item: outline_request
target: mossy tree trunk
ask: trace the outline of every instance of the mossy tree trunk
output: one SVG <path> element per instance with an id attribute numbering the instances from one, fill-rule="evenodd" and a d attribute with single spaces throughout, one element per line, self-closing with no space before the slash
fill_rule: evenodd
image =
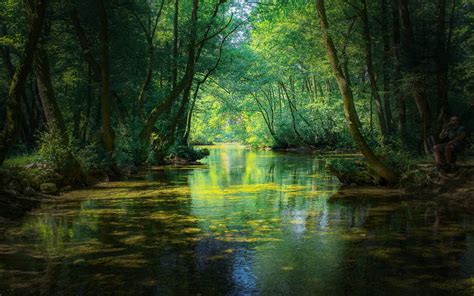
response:
<path id="1" fill-rule="evenodd" d="M 359 149 L 366 159 L 370 168 L 374 170 L 380 177 L 384 179 L 390 184 L 396 184 L 400 177 L 390 168 L 383 163 L 381 161 L 374 153 L 365 140 L 357 124 L 358 119 L 356 113 L 352 112 L 355 108 L 354 105 L 352 89 L 348 83 L 340 64 L 336 49 L 333 41 L 329 33 L 329 26 L 326 13 L 324 0 L 316 0 L 316 6 L 320 21 L 320 27 L 322 31 L 323 38 L 323 42 L 327 52 L 328 58 L 337 81 L 344 104 L 344 113 L 352 137 Z"/>

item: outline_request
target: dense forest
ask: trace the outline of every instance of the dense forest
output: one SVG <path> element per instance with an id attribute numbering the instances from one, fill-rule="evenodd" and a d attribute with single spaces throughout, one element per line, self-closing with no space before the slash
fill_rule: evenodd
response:
<path id="1" fill-rule="evenodd" d="M 0 295 L 471 295 L 474 295 L 474 149 L 471 132 L 474 127 L 474 0 L 0 0 Z"/>
<path id="2" fill-rule="evenodd" d="M 357 149 L 364 155 L 369 167 L 387 183 L 397 183 L 408 162 L 425 154 L 428 149 L 426 140 L 431 134 L 436 136 L 452 114 L 460 115 L 463 126 L 472 126 L 472 110 L 474 106 L 474 38 L 472 34 L 474 1 L 470 0 L 428 0 L 326 1 L 322 0 L 240 1 L 211 0 L 70 1 L 25 0 L 0 2 L 0 47 L 2 58 L 0 64 L 0 98 L 2 130 L 0 138 L 0 163 L 23 155 L 33 155 L 75 181 L 92 171 L 105 170 L 110 175 L 120 176 L 120 168 L 129 165 L 160 164 L 175 158 L 196 160 L 204 156 L 205 152 L 192 149 L 193 144 L 227 141 L 237 141 L 257 147 L 290 148 L 306 147 L 325 150 Z"/>

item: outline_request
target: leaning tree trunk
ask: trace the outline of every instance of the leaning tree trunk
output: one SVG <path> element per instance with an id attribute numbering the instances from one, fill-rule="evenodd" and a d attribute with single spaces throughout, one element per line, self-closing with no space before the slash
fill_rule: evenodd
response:
<path id="1" fill-rule="evenodd" d="M 39 96 L 47 124 L 51 130 L 55 130 L 60 133 L 64 143 L 68 143 L 67 136 L 67 129 L 63 117 L 56 100 L 51 79 L 49 62 L 46 49 L 41 45 L 39 45 L 36 52 L 34 60 L 34 66 Z"/>
<path id="2" fill-rule="evenodd" d="M 47 4 L 48 0 L 36 0 L 38 1 L 29 0 L 27 3 L 32 14 L 28 36 L 24 48 L 24 55 L 11 81 L 6 106 L 6 114 L 5 125 L 0 135 L 0 164 L 2 164 L 5 159 L 10 148 L 14 145 L 18 126 L 17 120 L 18 120 L 20 104 L 24 92 L 25 82 L 30 71 L 34 56 L 40 37 L 44 21 Z"/>
<path id="3" fill-rule="evenodd" d="M 399 180 L 399 176 L 390 168 L 381 162 L 368 145 L 357 125 L 357 116 L 353 111 L 353 105 L 354 105 L 352 89 L 348 83 L 340 64 L 339 61 L 334 43 L 329 33 L 329 26 L 326 14 L 324 0 L 316 0 L 316 4 L 317 12 L 320 18 L 320 25 L 322 32 L 324 45 L 326 49 L 329 61 L 331 65 L 334 76 L 335 75 L 343 100 L 345 117 L 352 137 L 361 152 L 367 160 L 369 167 L 375 171 L 380 177 L 384 179 L 390 184 L 396 184 Z"/>
<path id="4" fill-rule="evenodd" d="M 193 8 L 191 18 L 192 22 L 188 48 L 188 58 L 185 72 L 181 80 L 161 102 L 155 107 L 151 111 L 140 134 L 141 141 L 146 147 L 150 142 L 150 138 L 155 128 L 155 124 L 160 116 L 172 106 L 172 105 L 189 85 L 192 84 L 193 77 L 195 73 L 196 55 L 196 47 L 198 11 L 199 4 L 199 0 L 193 0 Z"/>

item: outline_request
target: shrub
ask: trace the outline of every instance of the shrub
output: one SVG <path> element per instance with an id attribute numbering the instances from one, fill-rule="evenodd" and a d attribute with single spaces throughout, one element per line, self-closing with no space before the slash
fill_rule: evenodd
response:
<path id="1" fill-rule="evenodd" d="M 80 149 L 77 149 L 76 153 L 76 157 L 85 173 L 89 174 L 94 172 L 107 170 L 111 166 L 110 161 L 108 157 L 106 157 L 106 153 L 101 144 L 97 142 L 93 142 Z"/>
<path id="2" fill-rule="evenodd" d="M 74 152 L 74 148 L 72 143 L 64 141 L 64 136 L 60 132 L 53 128 L 52 128 L 40 133 L 38 137 L 38 156 L 40 161 L 44 163 L 58 171 L 63 171 L 67 170 L 70 164 L 71 156 Z"/>

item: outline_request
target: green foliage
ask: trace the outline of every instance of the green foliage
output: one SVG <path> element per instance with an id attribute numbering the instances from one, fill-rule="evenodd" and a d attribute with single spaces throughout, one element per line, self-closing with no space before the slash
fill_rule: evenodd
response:
<path id="1" fill-rule="evenodd" d="M 106 153 L 101 144 L 96 141 L 92 141 L 85 146 L 75 150 L 75 155 L 81 166 L 85 174 L 93 174 L 99 172 L 106 171 L 110 166 L 110 160 L 106 157 Z"/>
<path id="2" fill-rule="evenodd" d="M 61 172 L 69 169 L 68 166 L 70 163 L 71 155 L 73 155 L 75 151 L 73 144 L 69 141 L 68 143 L 64 141 L 64 136 L 56 129 L 52 128 L 40 133 L 38 137 L 38 156 L 40 161 L 46 164 L 56 170 Z"/>
<path id="3" fill-rule="evenodd" d="M 146 158 L 147 153 L 146 148 L 141 141 L 138 141 L 140 128 L 137 128 L 137 123 L 132 123 L 132 124 L 119 127 L 116 131 L 116 161 L 119 166 L 133 165 L 137 166 L 144 162 Z"/>
<path id="4" fill-rule="evenodd" d="M 181 109 L 183 91 L 162 112 L 154 124 L 151 142 L 141 137 L 143 126 L 153 109 L 160 106 L 173 90 L 172 69 L 176 62 L 178 83 L 186 72 L 188 46 L 190 41 L 192 1 L 180 1 L 177 38 L 179 50 L 174 58 L 174 1 L 165 1 L 153 36 L 147 31 L 159 13 L 161 1 L 129 1 L 121 4 L 105 1 L 108 18 L 111 89 L 111 123 L 116 133 L 114 157 L 119 166 L 160 163 L 168 156 L 195 160 L 203 155 L 182 144 L 173 145 L 187 127 L 175 120 L 191 111 L 190 143 L 238 142 L 255 147 L 289 148 L 305 146 L 322 149 L 352 148 L 354 144 L 348 131 L 340 93 L 327 59 L 315 10 L 315 1 L 273 1 L 271 5 L 257 5 L 243 1 L 217 1 L 201 0 L 197 23 L 197 39 L 202 41 L 206 31 L 213 36 L 195 48 L 199 54 L 191 87 L 190 98 L 196 98 Z M 414 80 L 422 80 L 433 120 L 437 117 L 440 104 L 437 93 L 438 43 L 435 27 L 425 25 L 438 22 L 436 1 L 420 0 L 418 5 L 409 7 L 414 33 L 413 48 L 417 55 L 417 70 L 412 72 L 404 29 L 400 31 L 403 48 L 395 48 L 393 13 L 398 13 L 394 1 L 368 1 L 367 6 L 374 70 L 377 82 L 376 90 L 387 102 L 381 109 L 392 118 L 391 138 L 383 137 L 377 121 L 377 109 L 368 79 L 365 42 L 360 14 L 361 3 L 336 0 L 326 2 L 330 28 L 341 64 L 354 92 L 354 102 L 364 136 L 369 144 L 386 163 L 400 171 L 409 170 L 422 151 L 420 117 L 415 100 Z M 96 137 L 100 129 L 102 111 L 97 99 L 102 90 L 100 73 L 96 75 L 84 53 L 91 55 L 92 65 L 100 64 L 99 20 L 95 0 L 53 2 L 48 6 L 47 27 L 41 41 L 49 56 L 54 93 L 72 141 L 65 144 L 53 130 L 41 133 L 37 143 L 30 140 L 38 130 L 44 130 L 44 116 L 35 91 L 35 72 L 27 81 L 20 119 L 19 143 L 14 149 L 18 155 L 36 150 L 41 160 L 58 169 L 64 168 L 68 155 L 74 154 L 86 171 L 102 170 L 111 164 Z M 474 73 L 473 0 L 463 0 L 459 3 L 446 1 L 446 36 L 451 38 L 446 57 L 449 62 L 448 93 L 450 111 L 460 114 L 465 125 L 472 126 L 473 120 L 467 110 L 473 105 Z M 28 33 L 28 24 L 23 1 L 2 1 L 0 5 L 0 45 L 5 51 L 0 67 L 6 70 L 7 48 L 14 68 L 18 68 Z M 398 99 L 400 94 L 406 106 L 407 141 L 402 145 L 398 143 Z M 72 25 L 69 12 L 77 9 L 84 35 L 80 36 Z M 147 78 L 149 66 L 152 71 L 141 105 L 136 102 Z M 9 87 L 0 87 L 0 107 L 4 107 Z M 8 86 L 10 78 L 6 71 L 0 71 L 0 85 Z M 83 36 L 90 48 L 81 48 L 79 40 Z M 8 165 L 27 161 L 19 158 L 7 161 Z M 221 3 L 216 17 L 212 18 L 216 3 Z M 394 58 L 395 49 L 401 51 L 400 62 Z M 398 61 L 401 69 L 399 78 L 395 72 Z M 0 123 L 5 119 L 3 108 L 0 113 Z M 448 29 L 451 16 L 454 21 L 452 30 Z M 450 15 L 452 3 L 456 4 L 453 16 Z M 238 24 L 238 29 L 225 39 Z M 388 51 L 384 46 L 388 36 Z M 195 93 L 199 82 L 199 93 Z"/>

